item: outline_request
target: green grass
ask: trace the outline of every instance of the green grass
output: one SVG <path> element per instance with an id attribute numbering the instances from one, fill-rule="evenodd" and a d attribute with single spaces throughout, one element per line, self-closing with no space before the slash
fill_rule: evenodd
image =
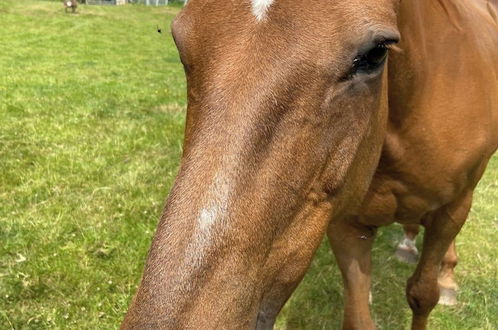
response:
<path id="1" fill-rule="evenodd" d="M 176 172 L 181 150 L 186 97 L 183 73 L 174 45 L 168 33 L 170 21 L 178 11 L 178 7 L 110 6 L 80 6 L 78 15 L 65 15 L 59 2 L 0 0 L 0 329 L 112 329 L 118 326 L 138 282 L 150 240 Z M 437 307 L 431 318 L 432 329 L 495 329 L 498 318 L 498 246 L 496 242 L 498 223 L 498 158 L 494 158 L 478 189 L 472 214 L 458 241 L 461 260 L 458 270 L 461 304 L 453 308 Z M 338 269 L 324 241 L 306 278 L 286 306 L 276 326 L 282 329 L 338 329 L 342 316 L 342 288 Z M 410 314 L 404 296 L 404 282 L 414 267 L 398 263 L 392 256 L 393 247 L 400 233 L 399 226 L 381 229 L 374 251 L 374 316 L 382 330 L 407 328 Z M 162 35 L 156 32 L 157 24 L 163 29 Z"/>

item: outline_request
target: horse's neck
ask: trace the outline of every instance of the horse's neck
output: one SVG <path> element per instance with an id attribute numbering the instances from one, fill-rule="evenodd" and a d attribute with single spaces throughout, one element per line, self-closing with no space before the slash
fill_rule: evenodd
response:
<path id="1" fill-rule="evenodd" d="M 475 0 L 471 1 L 465 0 L 406 0 L 408 1 L 401 1 L 399 16 L 399 24 L 402 34 L 406 37 L 412 37 L 414 31 L 423 34 L 423 36 L 432 37 L 441 39 L 441 33 L 454 31 L 458 31 L 462 33 L 466 31 L 477 32 L 486 31 L 496 36 L 498 33 L 498 0 Z"/>
<path id="2" fill-rule="evenodd" d="M 465 19 L 461 17 L 464 13 L 464 8 L 462 8 L 462 1 L 458 0 L 409 0 L 407 1 L 401 1 L 398 23 L 402 37 L 406 44 L 414 43 L 418 44 L 417 49 L 425 49 L 427 46 L 426 42 L 433 40 L 441 39 L 444 34 L 462 30 L 462 23 Z"/>
<path id="3" fill-rule="evenodd" d="M 439 115 L 442 122 L 447 119 L 442 115 L 451 116 L 454 107 L 459 106 L 457 120 L 471 116 L 479 115 L 491 122 L 498 128 L 498 107 L 486 105 L 481 99 L 489 100 L 488 104 L 498 104 L 498 26 L 494 15 L 498 0 L 491 2 L 484 0 L 467 1 L 463 0 L 403 0 L 400 5 L 398 25 L 401 33 L 400 53 L 392 53 L 389 66 L 390 104 L 389 118 L 392 129 L 402 131 L 404 127 L 418 125 L 428 120 L 437 121 Z"/>
<path id="4" fill-rule="evenodd" d="M 498 76 L 498 25 L 495 19 L 495 11 L 498 6 L 498 0 L 476 0 L 472 1 L 460 0 L 407 0 L 401 2 L 398 18 L 398 24 L 401 35 L 401 42 L 399 46 L 402 50 L 402 54 L 392 54 L 392 69 L 396 71 L 394 75 L 389 75 L 399 83 L 399 79 L 410 80 L 405 78 L 395 78 L 400 75 L 425 80 L 435 79 L 439 76 L 451 76 L 459 69 L 470 66 L 479 67 L 486 67 Z"/>

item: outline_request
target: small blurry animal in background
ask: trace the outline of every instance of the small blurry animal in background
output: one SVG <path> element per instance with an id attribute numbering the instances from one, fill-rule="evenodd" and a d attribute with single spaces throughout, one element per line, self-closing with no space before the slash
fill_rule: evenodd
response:
<path id="1" fill-rule="evenodd" d="M 71 8 L 71 12 L 74 13 L 76 12 L 77 4 L 77 0 L 63 0 L 65 11 L 67 13 L 69 8 L 70 10 Z"/>

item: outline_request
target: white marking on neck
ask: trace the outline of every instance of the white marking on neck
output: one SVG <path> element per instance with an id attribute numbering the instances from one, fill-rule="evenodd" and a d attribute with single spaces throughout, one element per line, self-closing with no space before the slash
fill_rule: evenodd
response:
<path id="1" fill-rule="evenodd" d="M 214 180 L 209 189 L 208 200 L 207 199 L 208 204 L 205 208 L 201 209 L 200 214 L 198 219 L 199 229 L 202 231 L 210 231 L 212 226 L 217 222 L 225 220 L 228 207 L 229 191 L 229 186 L 224 177 L 218 173 L 215 177 Z"/>
<path id="2" fill-rule="evenodd" d="M 214 244 L 217 236 L 223 232 L 227 224 L 230 188 L 226 176 L 217 173 L 212 182 L 207 190 L 207 194 L 204 199 L 205 205 L 199 212 L 197 220 L 197 227 L 194 232 L 194 238 L 189 244 L 187 255 L 188 263 L 194 267 L 199 267 L 202 263 L 204 257 L 208 248 Z"/>
<path id="3" fill-rule="evenodd" d="M 212 207 L 208 209 L 202 209 L 198 220 L 199 225 L 199 229 L 202 231 L 208 231 L 210 228 L 214 223 L 216 219 L 217 213 L 216 207 Z"/>
<path id="4" fill-rule="evenodd" d="M 267 11 L 269 7 L 270 7 L 274 0 L 251 0 L 252 4 L 252 11 L 254 15 L 258 21 L 262 21 L 266 16 Z"/>

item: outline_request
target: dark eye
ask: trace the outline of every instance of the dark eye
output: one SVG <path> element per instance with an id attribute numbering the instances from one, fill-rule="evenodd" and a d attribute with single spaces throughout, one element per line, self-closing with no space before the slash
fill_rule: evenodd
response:
<path id="1" fill-rule="evenodd" d="M 364 63 L 370 67 L 376 67 L 382 64 L 386 58 L 388 53 L 388 50 L 384 43 L 380 45 L 378 45 L 367 53 L 364 57 Z"/>
<path id="2" fill-rule="evenodd" d="M 346 78 L 349 79 L 355 75 L 360 73 L 364 73 L 368 74 L 373 72 L 380 68 L 384 63 L 388 55 L 388 43 L 384 42 L 378 44 L 374 47 L 369 50 L 365 53 L 357 56 L 353 61 L 352 67 Z"/>

